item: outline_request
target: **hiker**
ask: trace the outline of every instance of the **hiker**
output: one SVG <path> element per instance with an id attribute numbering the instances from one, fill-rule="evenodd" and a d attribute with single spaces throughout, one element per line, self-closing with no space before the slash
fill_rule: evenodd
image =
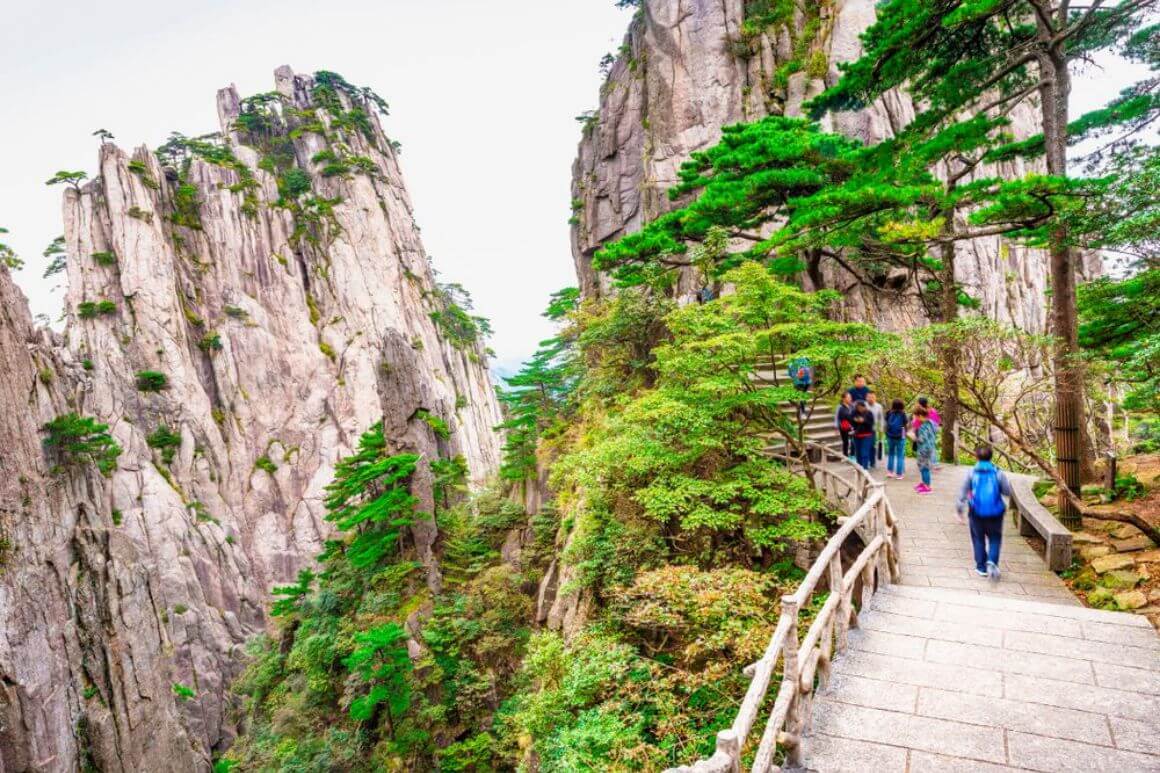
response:
<path id="1" fill-rule="evenodd" d="M 865 470 L 869 470 L 872 464 L 875 438 L 875 423 L 873 414 L 865 401 L 858 401 L 855 406 L 850 420 L 857 463 Z"/>
<path id="2" fill-rule="evenodd" d="M 864 375 L 858 374 L 854 376 L 854 386 L 848 389 L 847 393 L 851 395 L 853 402 L 866 401 L 868 395 L 870 391 Z"/>
<path id="3" fill-rule="evenodd" d="M 695 297 L 698 304 L 703 304 L 714 300 L 714 295 L 713 291 L 709 285 L 704 285 L 697 293 Z"/>
<path id="4" fill-rule="evenodd" d="M 835 429 L 839 432 L 842 443 L 842 455 L 853 461 L 854 459 L 854 450 L 850 435 L 853 427 L 850 421 L 853 413 L 853 399 L 848 391 L 842 395 L 841 400 L 835 412 L 834 423 Z"/>
<path id="5" fill-rule="evenodd" d="M 918 405 L 926 409 L 931 422 L 935 425 L 936 435 L 941 429 L 941 417 L 936 409 L 931 406 L 927 397 L 922 396 L 917 399 Z M 938 469 L 940 465 L 938 450 L 937 448 L 938 444 L 936 439 L 936 450 L 932 466 L 934 469 Z"/>
<path id="6" fill-rule="evenodd" d="M 884 428 L 884 410 L 882 404 L 877 401 L 876 393 L 872 389 L 868 393 L 866 402 L 874 420 L 874 436 L 870 461 L 870 469 L 876 468 L 877 461 L 882 460 L 883 450 L 882 435 Z"/>
<path id="7" fill-rule="evenodd" d="M 919 404 L 914 410 L 916 428 L 912 430 L 910 439 L 915 443 L 917 465 L 920 471 L 921 481 L 915 487 L 915 491 L 920 494 L 928 494 L 932 492 L 931 483 L 931 468 L 934 462 L 937 433 L 934 423 L 930 420 L 928 410 Z"/>
<path id="8" fill-rule="evenodd" d="M 908 418 L 903 400 L 895 399 L 892 403 L 891 408 L 884 416 L 884 433 L 886 438 L 887 452 L 887 478 L 903 479 L 906 441 L 906 427 Z"/>
<path id="9" fill-rule="evenodd" d="M 969 524 L 977 575 L 988 577 L 993 582 L 997 582 L 1001 576 L 998 566 L 1002 537 L 1003 523 L 1006 506 L 1004 498 L 1012 496 L 1010 482 L 1004 473 L 996 468 L 992 462 L 992 448 L 988 445 L 980 445 L 974 450 L 977 463 L 970 474 L 965 478 L 956 503 L 956 512 L 961 523 L 964 511 L 969 513 Z"/>
<path id="10" fill-rule="evenodd" d="M 812 386 L 813 376 L 813 370 L 809 359 L 805 356 L 796 358 L 789 363 L 787 371 L 795 389 L 803 393 L 803 396 L 808 394 Z M 804 414 L 806 410 L 806 403 L 804 399 L 798 402 L 799 415 Z"/>

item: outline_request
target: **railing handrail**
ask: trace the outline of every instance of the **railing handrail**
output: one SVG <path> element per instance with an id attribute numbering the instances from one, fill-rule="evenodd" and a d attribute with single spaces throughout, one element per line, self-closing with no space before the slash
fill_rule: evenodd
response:
<path id="1" fill-rule="evenodd" d="M 859 504 L 827 542 L 794 593 L 783 596 L 778 622 L 762 657 L 744 670 L 753 676 L 731 728 L 718 732 L 714 756 L 691 765 L 674 768 L 665 773 L 736 773 L 741 770 L 741 753 L 768 693 L 769 686 L 779 658 L 783 663 L 783 677 L 759 743 L 752 770 L 757 773 L 775 770 L 773 760 L 778 744 L 787 748 L 787 756 L 796 766 L 804 763 L 804 735 L 817 674 L 826 679 L 835 646 L 839 653 L 845 649 L 849 625 L 858 618 L 853 606 L 853 592 L 860 578 L 862 582 L 862 609 L 869 602 L 876 586 L 898 580 L 899 535 L 896 521 L 882 482 L 875 481 L 866 471 L 826 447 L 809 442 L 808 447 L 821 450 L 823 459 L 830 455 L 855 473 L 856 485 L 826 466 L 813 469 L 827 481 L 821 488 L 829 493 L 831 481 L 839 481 L 848 488 L 847 494 L 856 492 Z M 828 570 L 830 595 L 798 646 L 798 617 Z M 866 546 L 845 572 L 841 565 L 841 547 L 849 536 L 860 530 Z"/>

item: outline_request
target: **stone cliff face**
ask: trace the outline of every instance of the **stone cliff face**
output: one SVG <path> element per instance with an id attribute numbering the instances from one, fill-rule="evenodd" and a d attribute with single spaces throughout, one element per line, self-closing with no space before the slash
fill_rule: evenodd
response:
<path id="1" fill-rule="evenodd" d="M 380 420 L 396 449 L 424 456 L 412 486 L 423 511 L 432 503 L 430 460 L 462 455 L 473 481 L 483 481 L 499 464 L 500 442 L 492 429 L 501 420 L 482 345 L 454 316 L 423 251 L 393 145 L 382 132 L 371 98 L 327 73 L 314 79 L 280 67 L 273 93 L 242 101 L 232 87 L 218 93 L 223 139 L 179 139 L 157 152 L 102 146 L 95 181 L 64 195 L 69 287 L 64 340 L 31 328 L 25 304 L 4 273 L 0 280 L 2 386 L 1 454 L 0 573 L 0 771 L 70 770 L 87 760 L 106 771 L 201 769 L 234 736 L 236 719 L 227 690 L 246 640 L 263 629 L 268 590 L 310 564 L 329 532 L 323 501 L 335 462 L 353 449 L 361 432 Z M 114 474 L 49 475 L 37 427 L 69 410 L 106 422 L 124 450 Z M 432 588 L 440 586 L 434 523 L 417 522 L 412 535 Z M 143 391 L 142 372 L 164 374 L 164 388 Z M 174 684 L 194 690 L 191 699 L 176 695 Z"/>
<path id="2" fill-rule="evenodd" d="M 788 16 L 776 10 L 788 4 L 732 0 L 643 0 L 601 93 L 600 107 L 586 126 L 573 169 L 572 194 L 575 212 L 571 243 L 578 277 L 586 297 L 608 292 L 608 280 L 591 269 L 592 254 L 605 242 L 634 231 L 672 206 L 664 192 L 677 181 L 677 170 L 691 153 L 717 143 L 722 126 L 774 114 L 802 115 L 802 104 L 838 80 L 838 63 L 855 59 L 861 54 L 860 34 L 874 21 L 874 0 L 816 0 L 795 4 Z M 956 257 L 956 275 L 989 315 L 1035 331 L 1045 328 L 1046 259 L 1041 252 L 1002 242 L 998 237 L 961 244 Z M 915 300 L 904 301 L 853 284 L 834 265 L 821 264 L 825 286 L 847 291 L 846 310 L 852 318 L 877 320 L 886 328 L 901 329 L 923 322 L 926 316 Z M 914 107 L 908 95 L 892 92 L 862 111 L 826 117 L 826 128 L 870 142 L 887 137 L 913 119 Z M 1033 114 L 1013 114 L 1015 134 L 1030 134 L 1036 130 Z M 701 280 L 690 270 L 681 275 L 676 292 L 687 295 L 698 289 Z M 1004 167 L 1003 175 L 1022 175 L 1022 167 Z M 892 286 L 899 279 L 888 276 L 884 284 Z"/>

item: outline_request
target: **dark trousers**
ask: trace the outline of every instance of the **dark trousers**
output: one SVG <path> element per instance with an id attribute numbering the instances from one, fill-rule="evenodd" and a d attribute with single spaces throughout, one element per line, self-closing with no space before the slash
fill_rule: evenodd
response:
<path id="1" fill-rule="evenodd" d="M 1002 538 L 1004 516 L 988 517 L 980 517 L 970 514 L 969 519 L 970 534 L 972 542 L 976 567 L 980 571 L 985 571 L 987 562 L 998 565 Z"/>
<path id="2" fill-rule="evenodd" d="M 842 444 L 842 452 L 843 456 L 849 457 L 854 455 L 853 444 L 850 431 L 845 431 L 839 430 Z"/>
<path id="3" fill-rule="evenodd" d="M 865 436 L 855 436 L 853 440 L 857 462 L 863 469 L 868 469 L 873 465 L 874 459 L 875 436 L 870 435 Z"/>

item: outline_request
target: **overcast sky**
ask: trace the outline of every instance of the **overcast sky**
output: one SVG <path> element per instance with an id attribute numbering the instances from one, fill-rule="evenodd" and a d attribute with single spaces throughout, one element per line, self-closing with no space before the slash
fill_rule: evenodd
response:
<path id="1" fill-rule="evenodd" d="M 386 132 L 403 145 L 403 166 L 426 247 L 445 281 L 459 281 L 475 295 L 476 312 L 493 320 L 496 371 L 511 372 L 553 328 L 539 316 L 551 291 L 575 284 L 568 239 L 570 169 L 580 132 L 574 116 L 597 105 L 600 56 L 619 47 L 630 15 L 609 0 L 279 0 L 200 0 L 190 3 L 132 0 L 8 3 L 0 33 L 0 72 L 4 73 L 5 120 L 0 126 L 4 154 L 0 176 L 0 225 L 11 230 L 6 239 L 29 264 L 17 277 L 37 314 L 59 315 L 60 294 L 42 276 L 44 247 L 61 232 L 60 191 L 42 183 L 58 169 L 95 169 L 97 141 L 90 132 L 107 127 L 122 147 L 159 144 L 175 129 L 191 136 L 216 130 L 216 89 L 235 82 L 242 96 L 273 89 L 273 69 L 287 63 L 301 73 L 327 68 L 378 91 L 392 106 Z M 1141 71 L 1109 61 L 1077 78 L 1074 111 L 1099 105 Z"/>
<path id="2" fill-rule="evenodd" d="M 476 312 L 493 320 L 496 370 L 507 371 L 531 354 L 538 341 L 552 334 L 552 326 L 539 316 L 551 292 L 576 283 L 569 250 L 570 170 L 581 129 L 573 117 L 597 105 L 600 57 L 619 46 L 631 15 L 608 0 L 335 0 L 145 2 L 138 0 L 7 3 L 0 31 L 0 72 L 4 73 L 5 119 L 0 127 L 4 155 L 0 177 L 0 225 L 28 267 L 17 276 L 35 312 L 59 316 L 60 292 L 50 292 L 59 279 L 42 280 L 44 247 L 61 231 L 61 190 L 43 184 L 57 169 L 95 169 L 97 143 L 91 131 L 107 127 L 122 147 L 160 144 L 175 129 L 191 136 L 217 130 L 215 90 L 234 82 L 243 96 L 273 89 L 273 69 L 284 63 L 303 73 L 326 68 L 376 90 L 391 104 L 386 133 L 403 144 L 402 163 L 426 247 L 445 281 L 458 281 L 474 294 Z"/>

